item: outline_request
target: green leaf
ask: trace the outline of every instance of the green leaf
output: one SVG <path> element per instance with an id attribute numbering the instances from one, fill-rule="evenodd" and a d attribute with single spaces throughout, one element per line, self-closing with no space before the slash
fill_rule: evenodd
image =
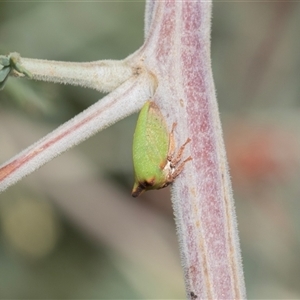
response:
<path id="1" fill-rule="evenodd" d="M 0 65 L 2 65 L 4 67 L 10 66 L 10 58 L 6 56 L 2 55 L 0 55 Z"/>
<path id="2" fill-rule="evenodd" d="M 1 69 L 0 72 L 0 90 L 3 89 L 5 83 L 10 73 L 11 69 L 10 67 L 5 67 Z"/>

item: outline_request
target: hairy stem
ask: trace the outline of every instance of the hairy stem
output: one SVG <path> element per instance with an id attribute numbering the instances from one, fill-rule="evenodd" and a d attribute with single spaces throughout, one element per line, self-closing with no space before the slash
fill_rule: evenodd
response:
<path id="1" fill-rule="evenodd" d="M 192 299 L 237 299 L 246 298 L 235 212 L 219 116 L 211 67 L 210 46 L 211 1 L 151 1 L 148 5 L 148 15 L 146 22 L 151 25 L 147 32 L 147 39 L 142 50 L 145 57 L 145 64 L 153 70 L 158 79 L 158 86 L 154 99 L 166 117 L 169 127 L 175 122 L 178 124 L 174 135 L 177 141 L 177 146 L 183 144 L 187 138 L 191 139 L 185 150 L 187 156 L 191 155 L 192 161 L 185 165 L 184 170 L 175 181 L 172 187 L 172 199 L 180 247 L 185 279 L 187 298 Z"/>
<path id="2" fill-rule="evenodd" d="M 138 51 L 123 61 L 102 61 L 87 63 L 70 63 L 18 58 L 14 63 L 15 75 L 20 76 L 28 70 L 34 79 L 79 85 L 96 89 L 100 91 L 109 91 L 119 86 L 116 90 L 18 155 L 0 168 L 0 191 L 27 175 L 54 157 L 87 138 L 93 134 L 141 108 L 144 102 L 151 97 L 161 110 L 169 128 L 175 123 L 174 137 L 177 145 L 182 145 L 188 139 L 192 140 L 186 146 L 185 151 L 186 157 L 191 156 L 192 160 L 184 166 L 184 170 L 176 179 L 172 188 L 172 199 L 180 247 L 186 287 L 186 294 L 189 299 L 241 299 L 246 297 L 240 250 L 234 206 L 212 74 L 210 53 L 211 9 L 211 1 L 164 1 L 148 0 L 146 12 L 145 43 Z M 7 77 L 8 60 L 2 59 L 3 67 L 3 81 Z"/>
<path id="3" fill-rule="evenodd" d="M 142 107 L 143 103 L 152 96 L 155 90 L 155 82 L 150 74 L 144 73 L 127 81 L 113 92 L 93 105 L 34 144 L 22 152 L 0 167 L 0 192 L 40 167 L 58 155 L 62 153 L 103 129 L 138 110 Z"/>
<path id="4" fill-rule="evenodd" d="M 20 65 L 31 73 L 33 79 L 57 83 L 76 85 L 89 88 L 95 89 L 102 92 L 110 92 L 135 74 L 138 71 L 130 66 L 124 61 L 107 60 L 81 63 L 45 60 L 25 58 L 19 57 L 18 62 Z"/>

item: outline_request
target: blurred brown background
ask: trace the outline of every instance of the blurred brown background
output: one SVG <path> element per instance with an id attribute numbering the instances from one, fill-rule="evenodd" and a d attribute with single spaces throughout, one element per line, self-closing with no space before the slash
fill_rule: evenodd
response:
<path id="1" fill-rule="evenodd" d="M 66 299 L 116 299 L 184 298 L 184 290 L 178 249 L 170 201 L 165 200 L 168 189 L 147 193 L 137 200 L 130 197 L 133 180 L 131 145 L 137 115 L 133 115 L 100 133 L 49 163 L 0 195 L 0 298 L 29 299 L 39 298 Z M 216 2 L 213 7 L 212 60 L 215 81 L 234 190 L 248 298 L 253 299 L 300 299 L 300 294 L 300 202 L 300 143 L 300 73 L 299 4 L 295 2 Z M 0 2 L 0 54 L 17 51 L 24 57 L 72 61 L 89 61 L 103 59 L 123 59 L 143 44 L 144 2 L 122 2 L 104 3 Z M 0 95 L 0 162 L 5 161 L 102 97 L 97 92 L 81 88 L 11 78 Z"/>

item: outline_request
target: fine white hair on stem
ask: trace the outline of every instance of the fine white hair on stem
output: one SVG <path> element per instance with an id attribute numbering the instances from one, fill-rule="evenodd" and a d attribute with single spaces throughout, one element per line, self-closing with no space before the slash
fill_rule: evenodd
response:
<path id="1" fill-rule="evenodd" d="M 150 1 L 148 0 L 146 2 L 145 14 L 144 27 L 144 38 L 146 39 L 148 37 L 149 29 L 150 29 L 153 15 L 154 5 L 155 5 L 154 1 Z"/>
<path id="2" fill-rule="evenodd" d="M 136 69 L 132 67 L 124 60 L 119 61 L 113 60 L 103 60 L 91 62 L 83 62 L 79 63 L 75 62 L 69 62 L 46 60 L 26 58 L 19 57 L 18 62 L 24 68 L 32 73 L 32 79 L 64 84 L 78 85 L 83 87 L 95 89 L 102 92 L 111 92 L 136 73 Z"/>
<path id="3" fill-rule="evenodd" d="M 31 173 L 55 157 L 103 129 L 131 114 L 139 110 L 142 106 L 144 102 L 152 96 L 154 91 L 153 84 L 153 78 L 146 73 L 136 77 L 131 78 L 114 91 L 99 101 L 40 140 L 14 157 L 4 165 L 0 166 L 0 191 L 4 190 L 9 186 L 20 180 L 23 177 Z"/>
<path id="4" fill-rule="evenodd" d="M 21 153 L 0 168 L 0 191 L 32 172 L 56 156 L 101 130 L 141 108 L 145 101 L 151 97 L 158 105 L 168 124 L 177 122 L 176 141 L 178 145 L 189 138 L 191 141 L 184 152 L 193 158 L 176 179 L 172 187 L 172 199 L 177 230 L 181 247 L 182 266 L 184 271 L 187 299 L 244 299 L 246 296 L 234 206 L 226 158 L 211 67 L 210 48 L 211 16 L 211 1 L 165 1 L 147 0 L 145 20 L 145 43 L 139 50 L 122 61 L 101 61 L 89 63 L 67 63 L 35 60 L 19 58 L 10 66 L 6 58 L 2 60 L 4 68 L 2 78 L 6 80 L 7 72 L 6 68 L 13 68 L 16 72 L 16 76 L 25 76 L 35 79 L 83 86 L 103 91 L 113 90 L 110 94 Z"/>

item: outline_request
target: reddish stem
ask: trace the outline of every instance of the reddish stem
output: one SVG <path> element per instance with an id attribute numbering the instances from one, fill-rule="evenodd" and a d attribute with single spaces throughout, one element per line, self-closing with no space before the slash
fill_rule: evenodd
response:
<path id="1" fill-rule="evenodd" d="M 146 20 L 147 36 L 144 46 L 136 55 L 144 57 L 146 67 L 157 76 L 158 84 L 154 99 L 162 110 L 170 128 L 174 121 L 178 123 L 175 134 L 177 145 L 182 145 L 187 138 L 191 138 L 191 143 L 187 146 L 186 155 L 192 155 L 192 161 L 186 164 L 183 173 L 178 176 L 173 186 L 172 198 L 177 228 L 181 249 L 182 261 L 185 277 L 187 297 L 191 299 L 238 299 L 245 298 L 245 291 L 235 213 L 219 117 L 211 68 L 210 51 L 210 37 L 211 3 L 198 1 L 153 1 L 148 2 L 152 12 Z"/>

